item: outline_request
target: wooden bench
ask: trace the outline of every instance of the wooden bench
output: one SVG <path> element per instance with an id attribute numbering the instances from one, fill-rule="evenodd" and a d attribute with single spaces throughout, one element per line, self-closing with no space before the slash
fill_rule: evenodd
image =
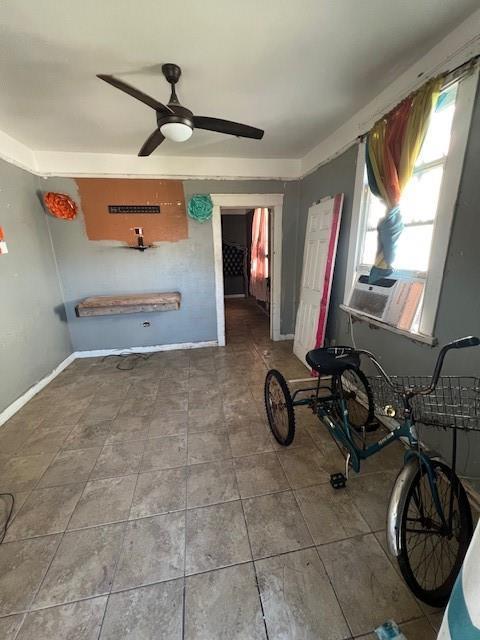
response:
<path id="1" fill-rule="evenodd" d="M 97 296 L 86 298 L 76 306 L 76 313 L 78 317 L 83 317 L 151 312 L 155 312 L 177 310 L 180 308 L 181 296 L 180 292 L 167 292 L 165 293 L 154 293 L 106 296 Z"/>

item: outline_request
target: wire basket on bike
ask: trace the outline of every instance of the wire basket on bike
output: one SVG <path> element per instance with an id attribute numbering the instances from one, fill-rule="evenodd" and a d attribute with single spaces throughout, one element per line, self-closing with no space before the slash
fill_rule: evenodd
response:
<path id="1" fill-rule="evenodd" d="M 452 428 L 470 431 L 480 431 L 480 379 L 475 377 L 447 376 L 440 376 L 434 390 L 426 395 L 417 395 L 410 400 L 415 420 L 422 424 L 445 428 Z M 374 376 L 369 378 L 375 401 L 375 410 L 377 414 L 386 416 L 401 415 L 403 410 L 402 393 L 404 389 L 423 387 L 429 387 L 431 377 L 415 376 L 389 376 L 397 389 L 393 389 L 382 376 Z"/>

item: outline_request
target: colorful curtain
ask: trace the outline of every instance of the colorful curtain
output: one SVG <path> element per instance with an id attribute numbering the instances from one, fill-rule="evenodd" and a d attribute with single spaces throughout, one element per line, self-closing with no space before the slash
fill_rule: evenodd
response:
<path id="1" fill-rule="evenodd" d="M 369 186 L 373 194 L 383 200 L 387 207 L 387 213 L 378 225 L 378 245 L 375 263 L 370 272 L 369 281 L 373 283 L 393 272 L 392 266 L 395 256 L 396 245 L 404 226 L 402 221 L 399 203 L 401 196 L 413 173 L 414 167 L 422 146 L 428 126 L 430 117 L 439 95 L 444 78 L 438 77 L 427 82 L 422 88 L 408 96 L 388 114 L 376 123 L 367 136 L 366 153 L 366 162 Z"/>
<path id="2" fill-rule="evenodd" d="M 250 294 L 258 300 L 268 302 L 268 297 L 267 279 L 269 276 L 268 253 L 268 208 L 257 208 L 254 212 L 252 227 L 251 260 L 250 285 Z"/>

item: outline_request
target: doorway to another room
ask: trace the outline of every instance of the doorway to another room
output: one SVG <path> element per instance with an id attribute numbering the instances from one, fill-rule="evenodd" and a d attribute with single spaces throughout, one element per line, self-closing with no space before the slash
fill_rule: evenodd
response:
<path id="1" fill-rule="evenodd" d="M 258 311 L 267 321 L 269 329 L 269 337 L 274 340 L 280 340 L 280 309 L 283 194 L 212 194 L 212 200 L 214 205 L 212 222 L 215 268 L 217 325 L 218 345 L 225 346 L 225 303 Z"/>
<path id="2" fill-rule="evenodd" d="M 271 236 L 271 216 L 269 208 L 260 208 L 252 209 L 221 209 L 222 248 L 224 292 L 225 303 L 236 298 L 236 306 L 252 309 L 254 306 L 264 314 L 265 320 L 269 319 L 270 313 L 271 282 L 270 271 Z"/>

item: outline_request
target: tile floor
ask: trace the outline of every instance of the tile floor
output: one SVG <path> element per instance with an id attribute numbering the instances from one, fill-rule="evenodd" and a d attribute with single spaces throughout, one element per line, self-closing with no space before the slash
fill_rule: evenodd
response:
<path id="1" fill-rule="evenodd" d="M 0 637 L 4 640 L 48 640 L 255 639 L 337 640 L 355 638 L 372 639 L 375 626 L 391 617 L 401 624 L 409 640 L 433 640 L 441 614 L 418 604 L 408 591 L 385 550 L 384 527 L 387 498 L 402 457 L 401 448 L 390 448 L 367 463 L 360 476 L 351 478 L 347 490 L 335 493 L 328 483 L 330 473 L 344 468 L 338 451 L 311 415 L 303 410 L 297 412 L 298 437 L 290 448 L 282 449 L 271 438 L 264 419 L 263 382 L 267 368 L 275 366 L 289 378 L 305 377 L 306 371 L 292 354 L 290 342 L 272 343 L 268 338 L 268 320 L 256 307 L 241 300 L 227 303 L 227 347 L 153 354 L 128 371 L 117 370 L 118 358 L 77 360 L 0 429 L 0 490 L 15 493 L 15 516 L 0 549 Z"/>

